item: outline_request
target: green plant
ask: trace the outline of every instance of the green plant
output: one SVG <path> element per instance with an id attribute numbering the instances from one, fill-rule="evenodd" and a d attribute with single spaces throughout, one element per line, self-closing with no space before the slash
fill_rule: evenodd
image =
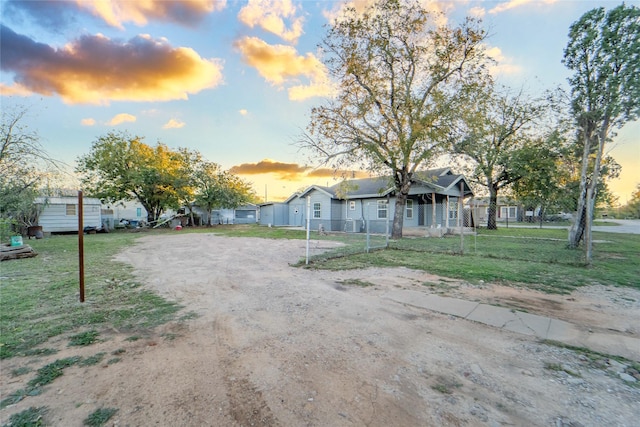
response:
<path id="1" fill-rule="evenodd" d="M 11 375 L 14 377 L 21 376 L 31 372 L 32 370 L 32 368 L 28 367 L 22 367 L 14 369 L 11 371 Z"/>
<path id="2" fill-rule="evenodd" d="M 68 367 L 78 363 L 81 359 L 79 356 L 69 357 L 70 358 L 59 359 L 39 369 L 38 369 L 36 377 L 28 382 L 28 386 L 32 388 L 42 386 L 50 383 L 58 377 L 63 375 L 63 370 Z"/>
<path id="3" fill-rule="evenodd" d="M 83 359 L 79 362 L 79 366 L 91 366 L 100 363 L 106 354 L 105 352 L 100 352 L 94 355 Z"/>
<path id="4" fill-rule="evenodd" d="M 70 337 L 69 346 L 87 346 L 92 344 L 96 341 L 99 334 L 96 330 L 91 330 L 74 335 Z"/>
<path id="5" fill-rule="evenodd" d="M 14 414 L 9 418 L 9 422 L 2 427 L 36 427 L 45 426 L 44 417 L 48 411 L 47 407 L 31 407 L 18 413 Z"/>
<path id="6" fill-rule="evenodd" d="M 56 236 L 30 241 L 30 245 L 39 253 L 38 257 L 24 259 L 14 263 L 9 262 L 2 265 L 2 309 L 0 313 L 0 323 L 3 328 L 0 338 L 0 359 L 18 356 L 32 356 L 52 354 L 58 350 L 47 348 L 38 348 L 50 338 L 91 328 L 97 330 L 107 325 L 123 330 L 145 330 L 172 319 L 180 306 L 144 289 L 133 279 L 131 267 L 113 260 L 113 256 L 126 246 L 130 246 L 138 235 L 127 233 L 95 234 L 85 240 L 85 267 L 86 303 L 80 304 L 77 300 L 77 237 L 68 235 Z"/>
<path id="7" fill-rule="evenodd" d="M 116 414 L 118 410 L 115 408 L 99 408 L 88 416 L 82 423 L 87 426 L 96 427 L 103 426 L 112 416 Z"/>

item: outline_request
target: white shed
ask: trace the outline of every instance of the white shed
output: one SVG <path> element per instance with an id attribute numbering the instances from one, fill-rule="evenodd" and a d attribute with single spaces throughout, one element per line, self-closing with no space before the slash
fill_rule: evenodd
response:
<path id="1" fill-rule="evenodd" d="M 71 232 L 78 231 L 78 197 L 38 197 L 34 203 L 44 205 L 42 212 L 39 216 L 38 225 L 43 227 L 43 232 Z M 83 198 L 83 223 L 84 227 L 101 227 L 102 223 L 101 216 L 101 201 L 96 198 Z"/>

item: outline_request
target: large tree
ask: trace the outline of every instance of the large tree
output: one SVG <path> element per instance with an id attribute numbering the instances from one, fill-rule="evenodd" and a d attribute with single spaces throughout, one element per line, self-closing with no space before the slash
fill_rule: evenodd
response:
<path id="1" fill-rule="evenodd" d="M 369 7 L 362 13 L 353 8 L 346 8 L 344 14 L 332 22 L 322 43 L 327 67 L 339 88 L 335 98 L 312 110 L 308 131 L 300 143 L 336 169 L 346 169 L 346 164 L 355 164 L 385 175 L 391 175 L 395 188 L 396 202 L 392 233 L 393 238 L 402 237 L 403 213 L 414 173 L 445 150 L 447 123 L 454 112 L 452 108 L 456 98 L 456 87 L 465 81 L 475 79 L 482 69 L 485 59 L 482 48 L 486 33 L 476 20 L 468 19 L 456 28 L 439 24 L 440 18 L 425 9 L 419 1 L 382 0 Z"/>
<path id="2" fill-rule="evenodd" d="M 576 247 L 585 238 L 586 262 L 591 263 L 591 225 L 600 176 L 605 145 L 615 135 L 614 130 L 622 127 L 630 121 L 636 120 L 640 112 L 640 8 L 623 4 L 606 12 L 604 8 L 596 8 L 586 13 L 570 27 L 568 44 L 565 49 L 563 62 L 574 74 L 568 79 L 571 87 L 571 106 L 582 148 L 582 154 L 579 196 L 575 221 L 569 232 L 569 247 Z"/>
<path id="3" fill-rule="evenodd" d="M 90 195 L 112 203 L 128 200 L 137 200 L 147 210 L 149 223 L 155 222 L 167 208 L 178 208 L 186 191 L 181 187 L 190 185 L 183 175 L 185 157 L 179 152 L 174 151 L 159 143 L 154 147 L 145 144 L 139 136 L 132 137 L 125 133 L 115 133 L 111 132 L 94 142 L 90 153 L 79 157 L 77 171 L 81 175 L 82 185 Z"/>
<path id="4" fill-rule="evenodd" d="M 489 196 L 489 210 L 487 224 L 487 229 L 496 229 L 497 201 L 499 193 L 510 187 L 533 172 L 550 169 L 547 162 L 551 154 L 552 145 L 549 138 L 541 134 L 535 125 L 544 114 L 545 108 L 541 102 L 532 100 L 522 92 L 512 93 L 506 89 L 498 89 L 489 79 L 479 84 L 460 92 L 463 103 L 458 110 L 458 124 L 451 129 L 453 152 L 469 162 L 471 169 L 468 177 L 470 181 L 484 188 Z"/>
<path id="5" fill-rule="evenodd" d="M 229 208 L 233 209 L 252 200 L 254 195 L 249 184 L 227 171 L 222 170 L 218 164 L 204 161 L 197 165 L 194 169 L 193 181 L 195 186 L 195 201 L 207 210 L 208 214 L 208 225 L 211 226 L 211 211 L 217 208 Z"/>

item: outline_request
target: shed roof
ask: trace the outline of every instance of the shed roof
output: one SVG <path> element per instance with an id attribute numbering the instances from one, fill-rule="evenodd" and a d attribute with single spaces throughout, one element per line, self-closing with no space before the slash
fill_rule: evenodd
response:
<path id="1" fill-rule="evenodd" d="M 66 204 L 78 204 L 78 197 L 64 196 L 62 197 L 37 197 L 34 201 L 35 204 L 47 204 L 51 205 Z M 101 201 L 97 198 L 83 197 L 83 204 L 88 205 L 102 205 Z"/>

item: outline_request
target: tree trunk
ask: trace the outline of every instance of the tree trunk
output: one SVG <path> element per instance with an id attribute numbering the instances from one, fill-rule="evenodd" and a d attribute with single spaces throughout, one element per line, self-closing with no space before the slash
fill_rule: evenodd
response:
<path id="1" fill-rule="evenodd" d="M 489 187 L 490 194 L 489 199 L 489 209 L 487 221 L 487 229 L 492 230 L 497 230 L 497 223 L 496 219 L 497 215 L 497 204 L 498 190 L 497 186 L 492 184 Z"/>
<path id="2" fill-rule="evenodd" d="M 569 230 L 568 245 L 571 248 L 577 248 L 584 235 L 584 229 L 586 216 L 587 198 L 587 189 L 588 185 L 587 176 L 589 157 L 591 149 L 591 142 L 587 135 L 584 138 L 584 146 L 582 158 L 580 185 L 580 190 L 575 218 L 573 224 Z"/>
<path id="3" fill-rule="evenodd" d="M 396 203 L 394 211 L 394 215 L 392 229 L 392 239 L 401 239 L 402 237 L 404 214 L 407 199 L 411 184 L 411 174 L 405 170 L 398 170 L 395 174 L 394 181 L 396 189 Z"/>
<path id="4" fill-rule="evenodd" d="M 408 194 L 398 193 L 396 198 L 396 202 L 395 206 L 393 223 L 392 230 L 392 239 L 398 239 L 402 238 L 402 234 L 404 214 L 405 207 Z"/>

